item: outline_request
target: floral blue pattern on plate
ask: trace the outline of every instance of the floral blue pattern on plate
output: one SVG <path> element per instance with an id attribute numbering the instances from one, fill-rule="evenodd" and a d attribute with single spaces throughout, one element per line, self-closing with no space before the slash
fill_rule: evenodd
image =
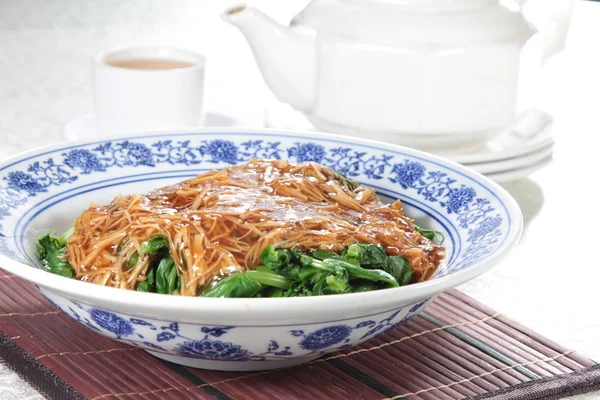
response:
<path id="1" fill-rule="evenodd" d="M 418 312 L 433 295 L 476 276 L 498 262 L 517 242 L 521 229 L 521 216 L 515 201 L 497 185 L 457 164 L 420 152 L 388 144 L 324 134 L 231 129 L 207 131 L 154 134 L 95 142 L 65 143 L 16 157 L 0 164 L 0 261 L 6 269 L 31 281 L 64 312 L 87 327 L 108 336 L 146 349 L 161 357 L 188 365 L 220 369 L 262 369 L 294 364 L 354 345 L 382 333 Z M 390 200 L 401 199 L 408 213 L 420 223 L 442 231 L 446 237 L 447 261 L 431 281 L 403 288 L 370 293 L 297 299 L 194 299 L 126 291 L 93 285 L 48 274 L 40 270 L 33 251 L 34 237 L 51 229 L 67 229 L 72 221 L 89 203 L 107 201 L 118 193 L 146 190 L 180 180 L 206 170 L 244 162 L 252 158 L 267 158 L 319 162 L 376 189 L 380 195 Z M 286 304 L 294 304 L 293 311 L 286 311 Z"/>
<path id="2" fill-rule="evenodd" d="M 292 329 L 288 326 L 273 327 L 271 337 L 264 341 L 263 352 L 253 352 L 230 340 L 239 329 L 243 330 L 245 335 L 261 332 L 262 327 L 234 326 L 208 326 L 139 318 L 127 316 L 88 306 L 78 302 L 48 296 L 55 306 L 77 321 L 94 330 L 129 344 L 149 350 L 171 353 L 181 356 L 205 360 L 236 361 L 255 361 L 278 360 L 295 357 L 299 353 L 313 358 L 333 351 L 347 349 L 351 340 L 362 341 L 383 333 L 404 322 L 424 308 L 427 304 L 427 300 L 416 303 L 409 307 L 363 318 L 338 321 L 325 325 L 315 324 L 302 326 L 303 329 Z"/>

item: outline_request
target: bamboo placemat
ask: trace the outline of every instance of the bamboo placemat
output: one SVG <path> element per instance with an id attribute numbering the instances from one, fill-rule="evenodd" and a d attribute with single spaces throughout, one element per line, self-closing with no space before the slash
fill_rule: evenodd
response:
<path id="1" fill-rule="evenodd" d="M 140 350 L 101 336 L 80 325 L 58 311 L 29 283 L 0 270 L 0 358 L 46 397 L 54 399 L 134 400 L 145 399 L 313 399 L 354 398 L 379 400 L 388 399 L 551 399 L 600 389 L 600 366 L 587 358 L 564 348 L 501 315 L 456 290 L 438 296 L 425 311 L 398 328 L 354 348 L 328 355 L 303 366 L 275 371 L 240 373 L 208 371 L 188 368 L 161 361 Z"/>

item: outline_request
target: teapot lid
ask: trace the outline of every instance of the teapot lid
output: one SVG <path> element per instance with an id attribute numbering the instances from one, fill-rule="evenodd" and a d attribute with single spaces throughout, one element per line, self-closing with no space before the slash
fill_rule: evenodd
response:
<path id="1" fill-rule="evenodd" d="M 313 28 L 320 36 L 339 37 L 359 43 L 389 46 L 443 48 L 465 45 L 472 46 L 508 42 L 523 45 L 536 31 L 525 19 L 521 12 L 511 10 L 499 4 L 498 0 L 313 0 L 292 22 L 293 26 Z"/>

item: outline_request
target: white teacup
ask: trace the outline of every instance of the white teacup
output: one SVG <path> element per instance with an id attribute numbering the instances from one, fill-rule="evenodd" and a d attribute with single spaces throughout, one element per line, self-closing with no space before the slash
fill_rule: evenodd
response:
<path id="1" fill-rule="evenodd" d="M 203 121 L 203 99 L 205 60 L 203 56 L 189 51 L 167 47 L 141 47 L 115 50 L 95 55 L 93 59 L 93 82 L 98 134 L 129 133 L 201 126 Z"/>

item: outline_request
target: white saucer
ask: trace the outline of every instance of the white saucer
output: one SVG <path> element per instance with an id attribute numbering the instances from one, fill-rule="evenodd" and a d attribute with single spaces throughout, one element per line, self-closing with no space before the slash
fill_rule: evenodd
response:
<path id="1" fill-rule="evenodd" d="M 541 161 L 525 167 L 511 170 L 504 171 L 492 174 L 485 174 L 485 176 L 494 181 L 498 183 L 503 183 L 517 180 L 522 178 L 527 177 L 533 173 L 545 167 L 551 163 L 554 157 L 550 156 Z"/>
<path id="2" fill-rule="evenodd" d="M 469 164 L 464 164 L 474 170 L 485 175 L 493 174 L 505 171 L 528 167 L 529 166 L 540 162 L 549 157 L 553 154 L 554 147 L 552 144 L 541 149 L 523 156 L 485 163 Z"/>
<path id="3" fill-rule="evenodd" d="M 63 136 L 66 140 L 78 140 L 99 137 L 101 136 L 98 128 L 98 122 L 94 113 L 89 113 L 72 120 L 63 126 L 62 132 Z M 244 125 L 241 121 L 229 116 L 209 111 L 205 114 L 203 126 L 224 127 L 239 127 Z M 136 132 L 128 132 L 132 134 Z"/>
<path id="4" fill-rule="evenodd" d="M 502 133 L 491 139 L 484 145 L 478 148 L 451 152 L 439 152 L 428 150 L 444 157 L 463 164 L 480 164 L 520 157 L 537 151 L 553 144 L 552 129 L 553 118 L 544 111 L 532 109 L 522 114 L 518 120 Z M 265 126 L 273 128 L 287 129 L 318 130 L 302 113 L 283 103 L 276 103 L 265 113 Z"/>

